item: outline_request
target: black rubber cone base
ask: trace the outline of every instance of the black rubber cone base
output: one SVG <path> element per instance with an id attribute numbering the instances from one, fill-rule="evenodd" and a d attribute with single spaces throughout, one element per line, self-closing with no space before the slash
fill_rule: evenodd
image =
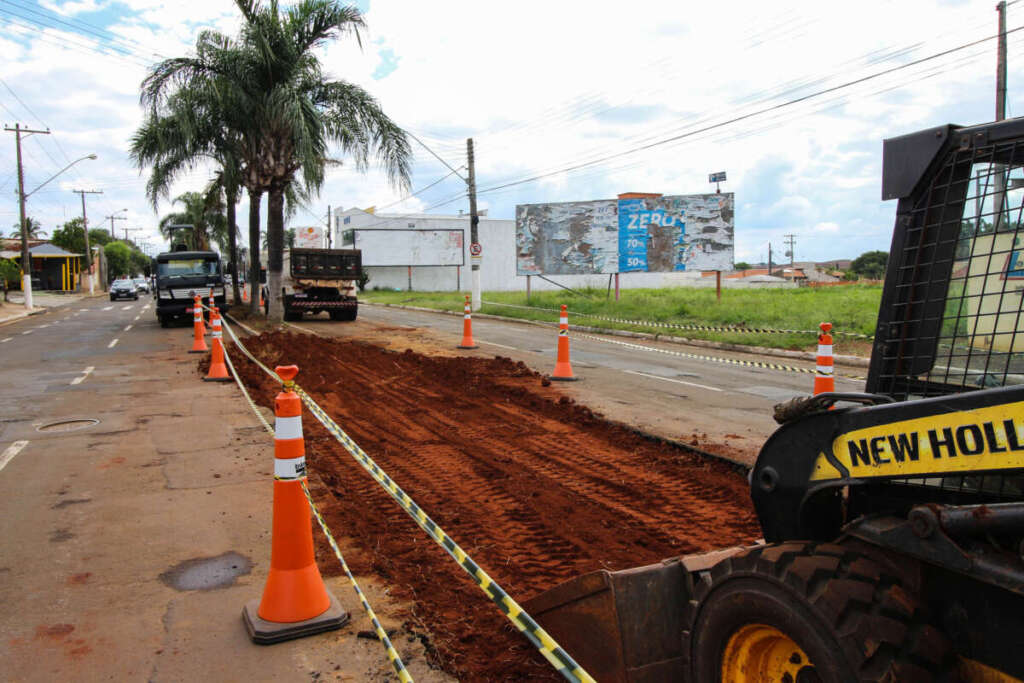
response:
<path id="1" fill-rule="evenodd" d="M 254 599 L 246 604 L 242 614 L 245 625 L 250 637 L 254 643 L 266 645 L 287 641 L 341 628 L 350 620 L 350 614 L 344 610 L 333 594 L 328 590 L 331 605 L 324 613 L 311 619 L 300 622 L 286 623 L 270 622 L 260 618 L 257 612 L 260 600 Z"/>
<path id="2" fill-rule="evenodd" d="M 218 378 L 204 377 L 202 381 L 217 382 L 228 382 L 233 381 L 231 377 L 222 377 Z"/>
<path id="3" fill-rule="evenodd" d="M 572 377 L 563 377 L 547 376 L 547 379 L 554 381 L 577 381 L 580 379 L 574 376 Z"/>
<path id="4" fill-rule="evenodd" d="M 208 349 L 206 350 L 189 350 L 188 353 L 193 353 L 191 354 L 198 353 L 207 353 L 209 352 Z"/>
<path id="5" fill-rule="evenodd" d="M 462 349 L 477 349 L 480 347 L 477 345 L 466 346 L 464 345 L 459 345 L 455 348 Z"/>

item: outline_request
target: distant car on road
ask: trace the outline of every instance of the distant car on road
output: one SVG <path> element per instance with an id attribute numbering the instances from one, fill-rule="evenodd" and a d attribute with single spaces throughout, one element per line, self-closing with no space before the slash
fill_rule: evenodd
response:
<path id="1" fill-rule="evenodd" d="M 114 301 L 118 299 L 129 299 L 138 300 L 139 296 L 137 288 L 132 280 L 124 279 L 114 281 L 111 285 L 109 292 L 110 300 Z"/>
<path id="2" fill-rule="evenodd" d="M 149 293 L 151 288 L 147 279 L 142 277 L 133 278 L 133 282 L 138 292 L 142 292 Z"/>

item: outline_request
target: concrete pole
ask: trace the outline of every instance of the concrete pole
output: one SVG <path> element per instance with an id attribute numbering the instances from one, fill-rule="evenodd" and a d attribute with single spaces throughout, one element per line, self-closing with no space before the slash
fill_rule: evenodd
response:
<path id="1" fill-rule="evenodd" d="M 998 15 L 997 70 L 996 87 L 996 104 L 995 121 L 1001 121 L 1005 119 L 1006 107 L 1007 55 L 1006 32 L 1006 3 L 1002 1 L 997 4 L 996 8 Z M 1004 211 L 1006 202 L 1006 187 L 1007 183 L 1006 166 L 1001 164 L 993 164 L 993 188 L 994 192 L 993 221 L 993 229 L 995 233 L 1001 231 Z"/>
<path id="2" fill-rule="evenodd" d="M 474 150 L 472 138 L 467 138 L 468 173 L 468 187 L 470 206 L 471 236 L 471 246 L 479 243 L 478 227 L 479 219 L 477 211 Z M 478 311 L 481 307 L 481 285 L 480 262 L 483 257 L 471 257 L 471 273 L 472 279 L 471 284 L 472 288 L 471 295 L 471 311 Z"/>
<path id="3" fill-rule="evenodd" d="M 31 275 L 32 268 L 30 251 L 28 245 L 28 231 L 26 221 L 24 178 L 22 165 L 21 138 L 21 131 L 20 124 L 15 123 L 18 186 L 19 210 L 21 233 L 21 254 L 22 288 L 25 309 L 29 312 L 33 310 Z"/>

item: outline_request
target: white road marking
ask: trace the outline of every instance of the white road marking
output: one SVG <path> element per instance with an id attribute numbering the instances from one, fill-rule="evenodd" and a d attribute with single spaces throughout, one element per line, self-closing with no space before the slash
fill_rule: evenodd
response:
<path id="1" fill-rule="evenodd" d="M 78 313 L 87 312 L 90 310 L 88 309 L 80 309 L 79 308 Z"/>
<path id="2" fill-rule="evenodd" d="M 42 324 L 44 325 L 40 325 L 33 329 L 42 329 L 48 327 L 49 327 L 50 324 Z"/>
<path id="3" fill-rule="evenodd" d="M 116 338 L 108 344 L 108 348 L 112 348 L 118 343 L 119 339 Z"/>
<path id="4" fill-rule="evenodd" d="M 132 326 L 131 323 L 124 328 L 124 331 L 128 331 L 131 330 Z"/>
<path id="5" fill-rule="evenodd" d="M 0 456 L 0 472 L 29 442 L 28 440 L 14 441 Z"/>
<path id="6" fill-rule="evenodd" d="M 131 305 L 126 306 L 122 307 L 122 310 L 129 310 L 134 307 Z"/>
<path id="7" fill-rule="evenodd" d="M 30 334 L 30 333 L 34 330 L 28 330 L 21 333 L 24 335 Z"/>
<path id="8" fill-rule="evenodd" d="M 710 386 L 663 377 L 656 375 L 630 370 L 624 370 L 626 373 L 672 382 L 713 391 L 718 392 L 722 392 L 722 389 Z"/>
<path id="9" fill-rule="evenodd" d="M 10 337 L 0 340 L 0 343 L 4 343 L 12 340 L 13 338 L 14 337 Z"/>
<path id="10" fill-rule="evenodd" d="M 111 305 L 112 306 L 107 306 L 102 309 L 104 311 L 108 311 L 113 309 L 115 307 Z"/>
<path id="11" fill-rule="evenodd" d="M 521 351 L 518 348 L 497 343 L 480 340 L 473 340 L 479 344 L 486 344 L 503 348 L 516 351 Z"/>
<path id="12" fill-rule="evenodd" d="M 95 370 L 94 366 L 89 366 L 84 370 L 84 374 L 73 379 L 70 383 L 71 385 L 75 385 L 79 384 L 87 378 L 89 374 Z"/>

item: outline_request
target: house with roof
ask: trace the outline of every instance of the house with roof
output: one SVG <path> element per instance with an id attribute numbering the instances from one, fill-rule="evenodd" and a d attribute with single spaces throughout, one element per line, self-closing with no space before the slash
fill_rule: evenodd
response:
<path id="1" fill-rule="evenodd" d="M 71 292 L 78 291 L 81 280 L 81 273 L 84 266 L 84 255 L 69 252 L 49 242 L 37 240 L 29 240 L 32 269 L 32 283 L 34 289 Z M 19 239 L 5 239 L 0 240 L 0 258 L 11 259 L 21 266 L 21 243 Z M 21 285 L 19 280 L 15 285 L 19 290 Z"/>

